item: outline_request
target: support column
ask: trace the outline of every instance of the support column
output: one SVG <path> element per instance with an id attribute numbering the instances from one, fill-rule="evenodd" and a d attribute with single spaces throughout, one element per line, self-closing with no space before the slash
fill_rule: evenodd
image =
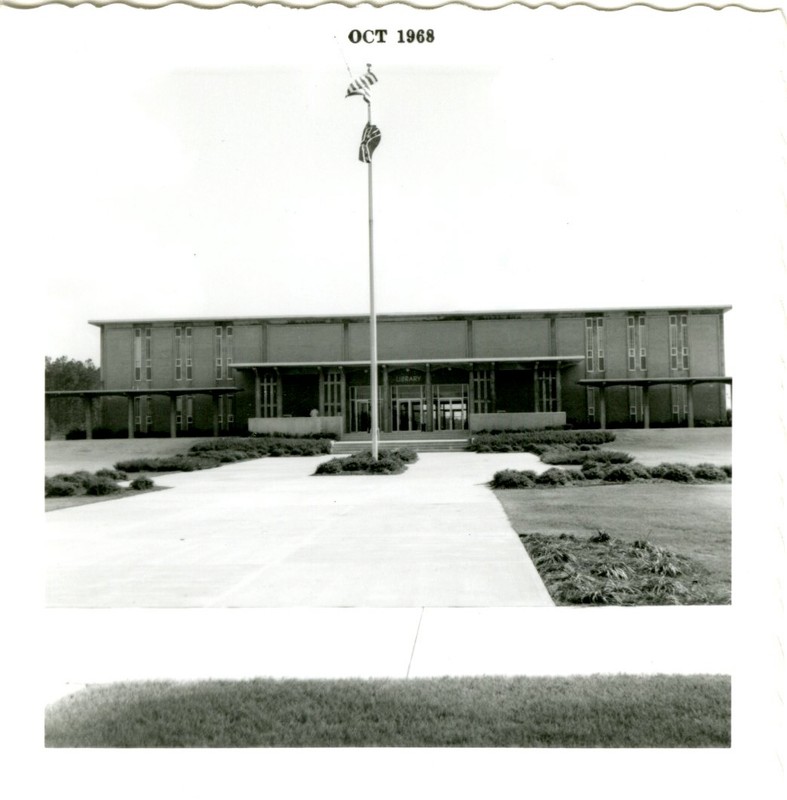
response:
<path id="1" fill-rule="evenodd" d="M 283 386 L 281 374 L 278 368 L 276 368 L 276 414 L 277 418 L 281 418 L 283 415 Z"/>
<path id="2" fill-rule="evenodd" d="M 213 392 L 211 396 L 212 400 L 213 418 L 213 437 L 219 437 L 219 398 L 218 393 Z"/>
<path id="3" fill-rule="evenodd" d="M 129 395 L 127 398 L 127 412 L 128 434 L 128 438 L 133 440 L 135 432 L 134 396 Z"/>
<path id="4" fill-rule="evenodd" d="M 694 427 L 694 384 L 687 384 L 686 388 L 687 394 L 687 421 L 689 429 Z"/>
<path id="5" fill-rule="evenodd" d="M 342 422 L 342 435 L 349 430 L 349 405 L 347 393 L 347 388 L 346 375 L 343 367 L 339 367 L 340 373 L 340 398 Z"/>
<path id="6" fill-rule="evenodd" d="M 323 367 L 318 367 L 318 408 L 319 416 L 321 417 L 325 416 L 325 377 Z"/>
<path id="7" fill-rule="evenodd" d="M 495 369 L 495 364 L 493 361 L 490 365 L 489 386 L 489 392 L 490 412 L 494 413 L 497 411 L 496 396 Z"/>
<path id="8" fill-rule="evenodd" d="M 85 419 L 86 439 L 91 440 L 93 432 L 93 417 L 92 398 L 88 396 L 82 396 L 85 415 Z"/>
<path id="9" fill-rule="evenodd" d="M 255 390 L 255 417 L 259 419 L 262 415 L 262 399 L 261 380 L 259 370 L 259 368 L 254 368 Z"/>
<path id="10" fill-rule="evenodd" d="M 170 406 L 169 412 L 170 424 L 170 438 L 177 438 L 177 402 L 175 394 L 169 396 Z"/>
<path id="11" fill-rule="evenodd" d="M 599 387 L 599 417 L 600 427 L 602 430 L 606 429 L 606 389 L 603 385 Z"/>
<path id="12" fill-rule="evenodd" d="M 391 424 L 390 399 L 390 391 L 388 369 L 387 365 L 382 365 L 382 398 L 380 428 L 382 432 L 390 432 L 392 427 Z"/>
<path id="13" fill-rule="evenodd" d="M 51 411 L 50 402 L 51 398 L 45 395 L 45 440 L 47 441 L 51 440 Z"/>
<path id="14" fill-rule="evenodd" d="M 434 419 L 435 415 L 434 410 L 433 392 L 431 370 L 431 365 L 426 363 L 425 372 L 425 397 L 427 409 L 426 420 L 426 432 L 434 432 Z"/>
<path id="15" fill-rule="evenodd" d="M 643 385 L 642 390 L 643 416 L 643 425 L 644 429 L 650 429 L 650 417 L 649 394 L 649 385 Z"/>
<path id="16" fill-rule="evenodd" d="M 473 412 L 474 404 L 475 386 L 474 388 L 475 376 L 475 370 L 471 368 L 468 373 L 469 377 L 467 400 L 467 416 L 466 414 L 467 423 L 466 427 L 468 430 L 472 430 L 471 421 L 471 416 Z"/>
<path id="17" fill-rule="evenodd" d="M 538 380 L 539 364 L 537 361 L 534 365 L 532 372 L 532 378 L 534 401 L 533 411 L 537 413 L 541 410 L 540 407 L 539 385 Z"/>

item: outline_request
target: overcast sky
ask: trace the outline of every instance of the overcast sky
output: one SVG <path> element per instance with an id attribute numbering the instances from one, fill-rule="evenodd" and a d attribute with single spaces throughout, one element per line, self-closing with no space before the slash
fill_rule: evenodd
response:
<path id="1" fill-rule="evenodd" d="M 356 158 L 367 109 L 361 99 L 344 97 L 349 80 L 371 62 L 380 81 L 373 89 L 373 118 L 383 135 L 374 159 L 375 250 L 378 311 L 387 312 L 712 304 L 737 304 L 777 253 L 774 218 L 777 97 L 783 90 L 774 66 L 779 41 L 770 15 L 698 9 L 673 15 L 640 8 L 614 13 L 512 8 L 492 13 L 452 7 L 441 11 L 324 8 L 304 13 L 275 7 L 202 12 L 182 8 L 151 12 L 115 8 L 52 9 L 4 17 L 0 32 L 0 67 L 17 78 L 0 89 L 6 118 L 15 121 L 3 156 L 4 200 L 16 273 L 32 280 L 36 306 L 46 312 L 45 354 L 98 359 L 98 333 L 86 320 L 362 313 L 368 310 L 366 169 Z M 347 34 L 354 28 L 388 29 L 386 44 L 352 45 Z M 434 29 L 433 44 L 397 44 L 397 28 Z"/>

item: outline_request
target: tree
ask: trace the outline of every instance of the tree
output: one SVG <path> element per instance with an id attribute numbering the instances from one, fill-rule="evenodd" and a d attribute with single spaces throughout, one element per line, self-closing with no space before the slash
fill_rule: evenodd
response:
<path id="1" fill-rule="evenodd" d="M 54 359 L 48 356 L 45 359 L 45 391 L 92 389 L 100 388 L 100 370 L 91 360 L 81 361 L 63 356 Z M 58 398 L 50 402 L 50 424 L 53 432 L 66 433 L 75 429 L 84 429 L 84 412 L 80 398 Z"/>

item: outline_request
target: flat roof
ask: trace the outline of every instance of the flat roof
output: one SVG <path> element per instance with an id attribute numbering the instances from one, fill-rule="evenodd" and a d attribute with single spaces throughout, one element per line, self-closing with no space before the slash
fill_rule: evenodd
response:
<path id="1" fill-rule="evenodd" d="M 377 313 L 377 322 L 393 321 L 401 319 L 420 320 L 445 319 L 493 319 L 518 318 L 533 315 L 555 315 L 642 312 L 662 311 L 668 313 L 673 312 L 692 311 L 725 312 L 731 310 L 732 305 L 688 306 L 684 305 L 664 306 L 631 306 L 584 308 L 567 308 L 512 310 L 408 312 L 398 313 Z M 109 324 L 137 324 L 141 322 L 160 323 L 174 323 L 231 321 L 236 322 L 263 321 L 278 323 L 293 322 L 364 322 L 369 320 L 369 314 L 313 314 L 309 315 L 269 316 L 264 315 L 252 316 L 236 316 L 222 315 L 194 317 L 185 316 L 160 318 L 136 317 L 132 318 L 88 320 L 88 324 L 99 326 Z"/>

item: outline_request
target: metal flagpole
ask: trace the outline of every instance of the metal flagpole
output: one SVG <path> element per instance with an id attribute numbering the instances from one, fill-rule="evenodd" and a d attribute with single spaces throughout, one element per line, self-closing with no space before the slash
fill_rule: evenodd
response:
<path id="1" fill-rule="evenodd" d="M 368 160 L 368 224 L 369 246 L 369 277 L 370 299 L 370 372 L 372 459 L 378 461 L 379 441 L 378 404 L 377 330 L 376 325 L 374 281 L 373 215 L 372 168 L 372 158 Z M 368 124 L 371 125 L 371 102 L 368 102 Z"/>

